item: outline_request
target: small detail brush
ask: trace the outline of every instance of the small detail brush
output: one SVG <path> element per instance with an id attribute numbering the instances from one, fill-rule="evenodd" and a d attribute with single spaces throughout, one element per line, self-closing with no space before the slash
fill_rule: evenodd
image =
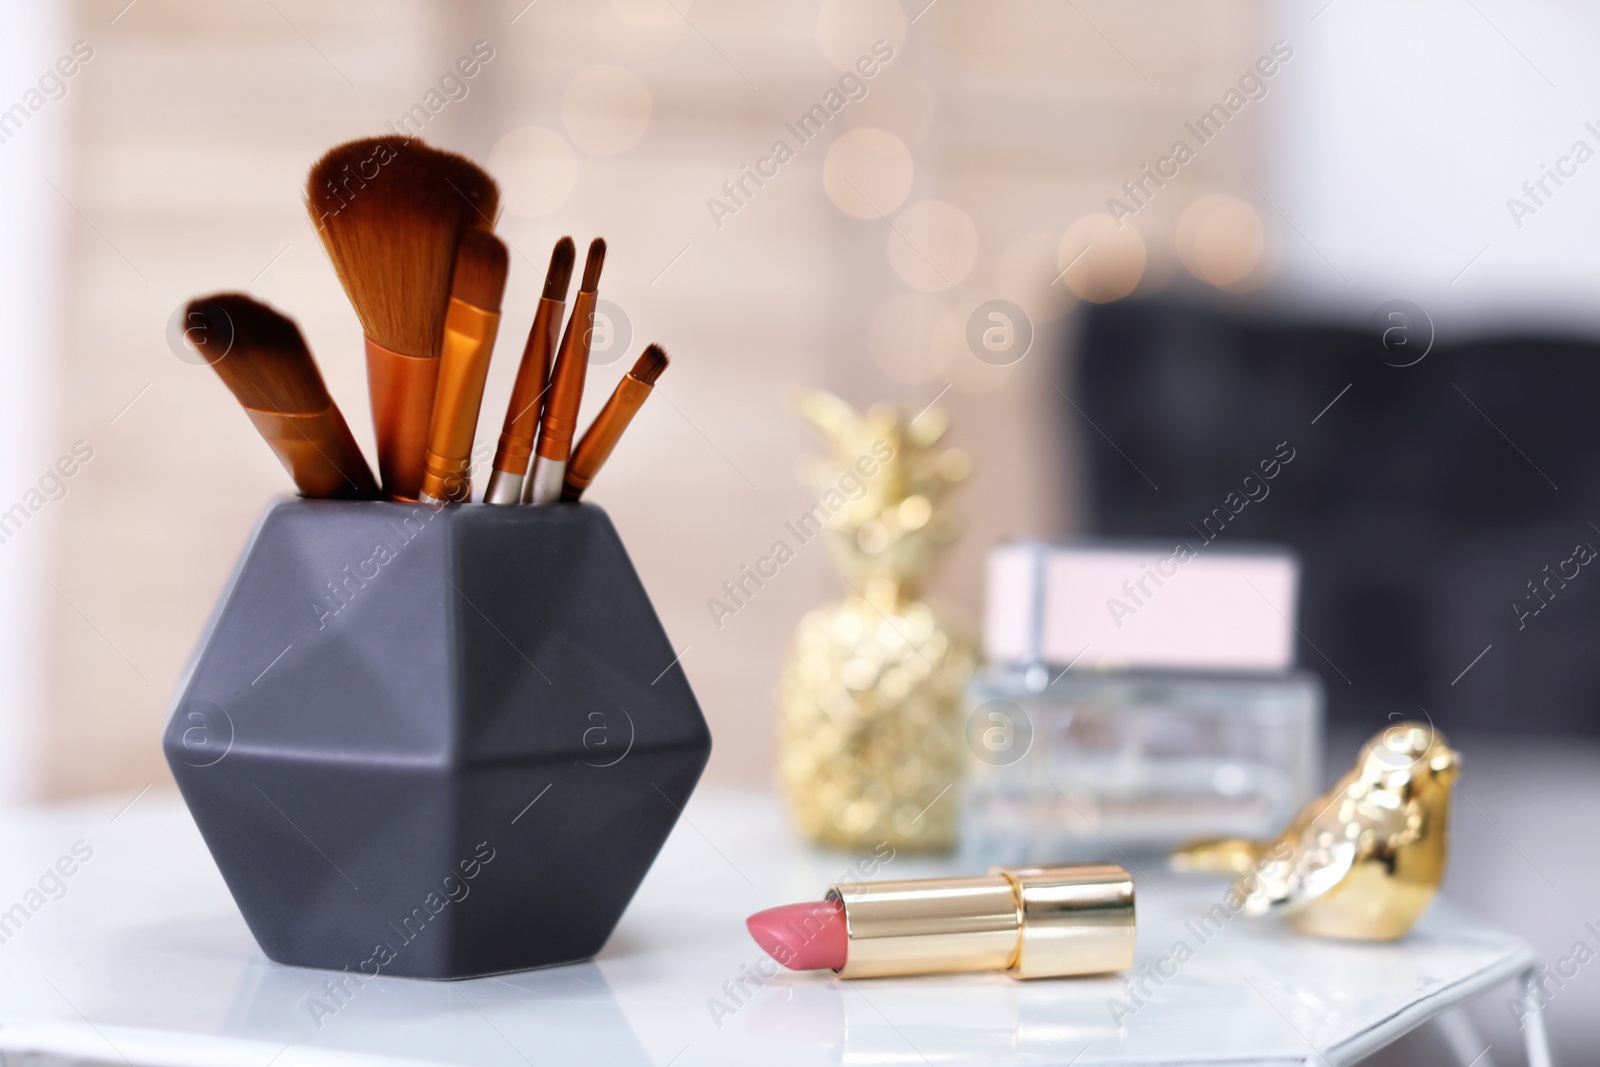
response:
<path id="1" fill-rule="evenodd" d="M 464 234 L 458 249 L 444 331 L 437 391 L 432 410 L 432 421 L 419 500 L 427 504 L 469 501 L 471 454 L 492 349 L 497 333 L 508 268 L 507 246 L 487 230 L 473 227 Z"/>
<path id="2" fill-rule="evenodd" d="M 303 497 L 323 499 L 374 499 L 379 488 L 345 421 L 329 393 L 295 322 L 245 295 L 224 293 L 192 301 L 187 308 L 190 338 L 243 407 L 257 429 L 290 474 Z"/>
<path id="3" fill-rule="evenodd" d="M 566 471 L 561 500 L 571 502 L 579 500 L 609 456 L 636 413 L 653 390 L 654 384 L 670 363 L 669 357 L 659 345 L 650 344 L 629 373 L 624 376 L 575 449 Z"/>
<path id="4" fill-rule="evenodd" d="M 596 237 L 589 249 L 583 277 L 552 373 L 535 452 L 534 468 L 525 491 L 526 501 L 537 504 L 556 502 L 560 498 L 582 398 L 593 333 L 593 318 L 598 298 L 597 289 L 606 253 L 606 241 Z"/>
<path id="5" fill-rule="evenodd" d="M 554 247 L 546 277 L 543 295 L 539 301 L 516 377 L 484 498 L 484 503 L 506 505 L 520 503 L 548 382 L 551 360 L 559 339 L 566 298 L 575 261 L 575 245 L 570 237 L 563 237 Z"/>

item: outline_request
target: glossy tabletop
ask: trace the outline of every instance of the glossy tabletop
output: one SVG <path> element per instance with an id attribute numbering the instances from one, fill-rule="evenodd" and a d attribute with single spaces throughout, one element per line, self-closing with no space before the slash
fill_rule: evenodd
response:
<path id="1" fill-rule="evenodd" d="M 170 795 L 4 814 L 0 829 L 0 1048 L 137 1064 L 275 1065 L 411 1063 L 508 1065 L 577 1063 L 689 1067 L 718 1064 L 1248 1064 L 1256 1066 L 1351 1063 L 1440 1012 L 1510 981 L 1535 960 L 1530 946 L 1440 901 L 1402 943 L 1377 946 L 1323 942 L 1219 909 L 1226 883 L 1178 880 L 1148 861 L 1137 866 L 1138 970 L 1127 976 L 1017 982 L 995 974 L 843 982 L 827 975 L 778 973 L 749 939 L 741 920 L 759 907 L 820 896 L 828 883 L 860 875 L 901 878 L 958 872 L 956 863 L 900 855 L 884 862 L 810 850 L 797 843 L 770 794 L 706 789 L 696 795 L 603 953 L 589 963 L 452 984 L 383 977 L 366 982 L 267 962 L 254 943 L 183 806 Z"/>

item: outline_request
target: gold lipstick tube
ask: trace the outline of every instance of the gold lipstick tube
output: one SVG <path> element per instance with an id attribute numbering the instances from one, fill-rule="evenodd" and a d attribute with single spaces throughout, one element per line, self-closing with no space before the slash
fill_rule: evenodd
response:
<path id="1" fill-rule="evenodd" d="M 378 452 L 379 472 L 385 497 L 392 500 L 415 501 L 421 488 L 435 394 L 439 375 L 440 359 L 408 356 L 384 348 L 367 338 L 365 344 L 369 391 Z"/>
<path id="2" fill-rule="evenodd" d="M 848 957 L 839 975 L 850 978 L 1001 969 L 1017 979 L 1093 974 L 1129 969 L 1133 962 L 1135 935 L 1134 885 L 1129 872 L 1113 864 L 996 868 L 983 877 L 835 884 L 827 895 L 842 902 L 848 931 Z"/>
<path id="3" fill-rule="evenodd" d="M 379 495 L 377 484 L 339 409 L 332 404 L 323 412 L 312 414 L 289 414 L 246 408 L 248 416 L 290 474 L 302 496 L 313 499 L 374 499 Z"/>
<path id="4" fill-rule="evenodd" d="M 551 358 L 557 347 L 566 301 L 541 296 L 520 364 L 483 502 L 493 504 L 516 504 L 521 502 L 523 482 L 527 475 L 541 416 L 543 395 L 548 382 Z"/>
<path id="5" fill-rule="evenodd" d="M 531 503 L 551 503 L 559 500 L 579 414 L 593 334 L 593 317 L 598 301 L 597 291 L 580 290 L 576 296 L 552 375 L 535 452 L 534 467 L 526 495 Z"/>
<path id="6" fill-rule="evenodd" d="M 441 347 L 438 378 L 419 499 L 429 503 L 462 502 L 470 497 L 471 450 L 500 315 L 453 297 L 449 301 Z"/>
<path id="7" fill-rule="evenodd" d="M 561 499 L 565 501 L 577 501 L 610 455 L 631 421 L 653 389 L 653 385 L 627 374 L 622 379 L 577 446 L 566 469 Z"/>

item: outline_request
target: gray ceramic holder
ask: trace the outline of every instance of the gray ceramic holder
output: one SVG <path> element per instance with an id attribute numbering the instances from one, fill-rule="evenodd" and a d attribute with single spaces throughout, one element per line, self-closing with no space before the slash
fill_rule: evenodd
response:
<path id="1" fill-rule="evenodd" d="M 430 979 L 477 976 L 587 959 L 602 947 L 676 821 L 709 758 L 710 733 L 674 652 L 609 518 L 593 505 L 428 508 L 394 503 L 291 500 L 269 506 L 247 547 L 182 683 L 164 734 L 164 750 L 185 800 L 253 935 L 267 956 L 281 963 Z"/>

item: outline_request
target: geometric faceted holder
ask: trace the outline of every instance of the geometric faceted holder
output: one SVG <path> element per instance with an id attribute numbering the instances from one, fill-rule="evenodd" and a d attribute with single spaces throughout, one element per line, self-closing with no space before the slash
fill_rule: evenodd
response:
<path id="1" fill-rule="evenodd" d="M 711 735 L 672 648 L 608 516 L 592 505 L 426 507 L 396 503 L 290 500 L 269 506 L 245 551 L 179 689 L 164 735 L 164 752 L 197 825 L 262 952 L 277 963 L 446 980 L 586 960 L 603 946 L 678 818 L 710 755 Z"/>

